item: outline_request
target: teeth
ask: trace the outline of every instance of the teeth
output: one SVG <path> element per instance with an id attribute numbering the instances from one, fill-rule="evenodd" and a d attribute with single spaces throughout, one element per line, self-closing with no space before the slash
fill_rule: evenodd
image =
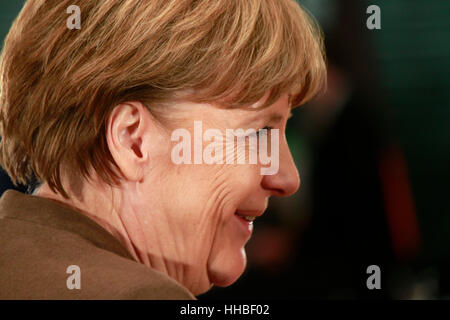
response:
<path id="1" fill-rule="evenodd" d="M 250 222 L 253 222 L 256 218 L 256 216 L 249 216 L 239 215 L 238 213 L 238 217 L 239 216 L 246 220 Z"/>

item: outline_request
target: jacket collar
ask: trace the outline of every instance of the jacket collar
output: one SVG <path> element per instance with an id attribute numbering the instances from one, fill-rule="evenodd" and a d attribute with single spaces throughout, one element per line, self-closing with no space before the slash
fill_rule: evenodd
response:
<path id="1" fill-rule="evenodd" d="M 0 199 L 0 219 L 15 219 L 46 226 L 47 227 L 66 231 L 77 234 L 93 243 L 96 246 L 105 250 L 113 252 L 125 258 L 134 260 L 130 254 L 115 237 L 94 221 L 70 206 L 66 204 L 54 200 L 33 195 L 26 194 L 13 190 L 6 190 Z"/>

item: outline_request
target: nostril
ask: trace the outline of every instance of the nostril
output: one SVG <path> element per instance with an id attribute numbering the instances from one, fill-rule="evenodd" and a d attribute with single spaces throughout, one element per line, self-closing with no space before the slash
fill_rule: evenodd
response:
<path id="1" fill-rule="evenodd" d="M 282 189 L 273 189 L 272 194 L 275 196 L 282 197 L 287 195 L 285 191 Z"/>

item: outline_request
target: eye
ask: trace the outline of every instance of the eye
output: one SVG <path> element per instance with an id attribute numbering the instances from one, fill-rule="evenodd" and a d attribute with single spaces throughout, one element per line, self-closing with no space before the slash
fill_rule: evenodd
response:
<path id="1" fill-rule="evenodd" d="M 272 127 L 267 126 L 263 128 L 258 130 L 257 133 L 258 137 L 259 137 L 264 134 L 268 134 L 266 133 L 274 128 Z"/>

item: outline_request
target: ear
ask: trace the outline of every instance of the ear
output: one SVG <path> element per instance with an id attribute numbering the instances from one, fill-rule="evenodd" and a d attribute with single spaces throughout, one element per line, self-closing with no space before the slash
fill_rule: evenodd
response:
<path id="1" fill-rule="evenodd" d="M 143 179 L 144 174 L 144 170 L 148 160 L 148 151 L 144 148 L 150 144 L 144 143 L 146 139 L 149 139 L 149 127 L 152 120 L 151 114 L 141 102 L 126 102 L 116 106 L 108 117 L 106 128 L 106 138 L 109 149 L 113 158 L 120 169 L 125 179 L 129 181 L 139 181 Z"/>

